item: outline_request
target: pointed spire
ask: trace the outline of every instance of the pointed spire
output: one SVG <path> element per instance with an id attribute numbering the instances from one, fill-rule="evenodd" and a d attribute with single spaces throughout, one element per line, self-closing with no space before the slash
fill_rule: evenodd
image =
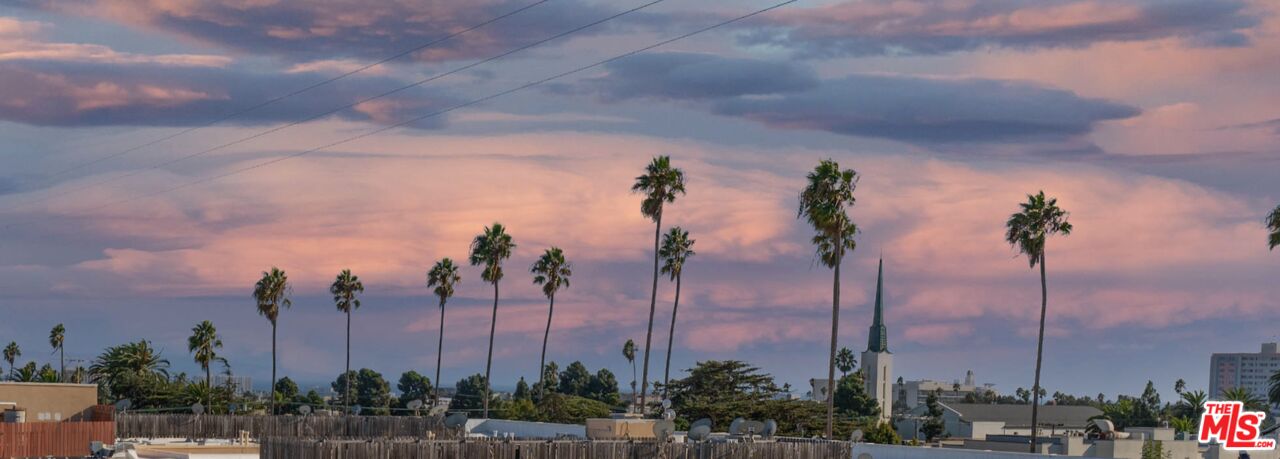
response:
<path id="1" fill-rule="evenodd" d="M 888 352 L 887 347 L 887 330 L 883 320 L 883 259 L 881 258 L 879 263 L 874 310 L 874 316 L 873 323 L 870 327 L 868 339 L 868 351 L 873 352 Z"/>

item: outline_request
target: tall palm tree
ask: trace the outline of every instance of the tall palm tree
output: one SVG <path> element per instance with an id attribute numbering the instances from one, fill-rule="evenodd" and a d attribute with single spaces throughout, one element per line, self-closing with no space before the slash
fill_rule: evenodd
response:
<path id="1" fill-rule="evenodd" d="M 269 272 L 263 272 L 262 277 L 255 285 L 253 296 L 256 302 L 258 313 L 268 319 L 272 328 L 272 367 L 270 407 L 272 415 L 276 412 L 275 401 L 275 391 L 277 356 L 277 319 L 282 308 L 287 309 L 291 306 L 291 301 L 288 297 L 291 290 L 286 273 L 273 266 Z"/>
<path id="2" fill-rule="evenodd" d="M 677 196 L 685 194 L 685 178 L 682 170 L 671 166 L 670 157 L 665 155 L 653 158 L 650 164 L 646 166 L 644 175 L 637 176 L 631 189 L 633 193 L 644 193 L 641 208 L 642 215 L 655 221 L 653 276 L 649 317 L 644 354 L 640 396 L 641 414 L 645 410 L 652 331 L 656 307 L 656 298 L 659 274 L 659 247 L 663 212 L 665 204 L 674 202 Z"/>
<path id="3" fill-rule="evenodd" d="M 1037 195 L 1028 195 L 1028 201 L 1020 205 L 1022 210 L 1011 215 L 1006 224 L 1006 241 L 1027 257 L 1031 268 L 1040 267 L 1040 276 L 1042 291 L 1042 304 L 1040 317 L 1035 370 L 1032 392 L 1033 396 L 1031 426 L 1031 453 L 1036 451 L 1038 423 L 1038 408 L 1041 388 L 1040 378 L 1047 306 L 1047 290 L 1045 260 L 1045 248 L 1047 237 L 1056 234 L 1069 235 L 1074 227 L 1067 221 L 1069 213 L 1058 207 L 1056 198 L 1047 198 L 1041 190 Z"/>
<path id="4" fill-rule="evenodd" d="M 669 335 L 669 339 L 665 363 L 663 385 L 663 397 L 666 398 L 668 394 L 669 376 L 676 321 L 680 296 L 683 267 L 686 261 L 697 253 L 692 248 L 696 240 L 689 238 L 689 233 L 678 226 L 673 227 L 663 236 L 659 254 L 663 261 L 661 272 L 668 275 L 676 284 L 675 295 Z"/>
<path id="5" fill-rule="evenodd" d="M 840 266 L 845 253 L 856 248 L 854 239 L 857 229 L 846 212 L 856 202 L 853 196 L 858 176 L 853 169 L 841 169 L 838 163 L 830 158 L 822 161 L 807 176 L 807 185 L 800 195 L 797 218 L 804 218 L 814 229 L 816 233 L 812 240 L 817 248 L 818 259 L 826 266 L 833 269 L 832 329 L 831 334 L 828 371 L 828 381 L 834 383 L 837 346 L 840 300 Z M 834 418 L 834 395 L 827 394 L 827 409 L 826 438 L 832 438 Z"/>
<path id="6" fill-rule="evenodd" d="M 626 358 L 633 368 L 633 378 L 631 382 L 632 396 L 632 402 L 634 403 L 636 399 L 637 381 L 636 367 L 635 363 L 636 355 L 636 347 L 635 343 L 632 339 L 628 339 L 625 343 L 622 350 L 624 358 Z"/>
<path id="7" fill-rule="evenodd" d="M 1268 246 L 1270 250 L 1274 250 L 1275 247 L 1280 246 L 1280 205 L 1279 205 L 1269 213 L 1266 219 L 1266 224 L 1269 234 Z"/>
<path id="8" fill-rule="evenodd" d="M 362 303 L 356 297 L 357 293 L 362 293 L 364 289 L 362 282 L 348 269 L 341 271 L 336 277 L 329 290 L 332 295 L 338 310 L 346 314 L 346 360 L 345 375 L 350 375 L 350 356 L 351 314 L 353 309 L 358 309 Z M 351 384 L 346 384 L 346 389 L 344 394 L 343 403 L 349 407 L 351 406 Z"/>
<path id="9" fill-rule="evenodd" d="M 115 387 L 120 387 L 122 381 L 126 383 L 136 379 L 155 382 L 167 379 L 168 375 L 169 360 L 163 358 L 160 351 L 152 347 L 149 341 L 142 340 L 135 342 L 109 347 L 92 362 L 88 370 L 91 381 L 101 384 L 105 384 L 110 392 L 114 392 Z"/>
<path id="10" fill-rule="evenodd" d="M 1239 401 L 1244 405 L 1244 409 L 1250 411 L 1267 411 L 1267 403 L 1260 397 L 1247 388 L 1243 387 L 1233 387 L 1222 390 L 1222 400 L 1227 401 Z"/>
<path id="11" fill-rule="evenodd" d="M 545 251 L 533 265 L 530 270 L 535 276 L 532 283 L 542 286 L 543 293 L 548 297 L 549 301 L 548 319 L 544 333 L 544 341 L 542 346 L 538 385 L 540 399 L 545 393 L 542 376 L 545 371 L 546 351 L 552 320 L 556 292 L 562 287 L 567 288 L 570 284 L 569 279 L 572 275 L 571 264 L 565 259 L 562 249 L 553 246 Z"/>
<path id="12" fill-rule="evenodd" d="M 59 359 L 60 365 L 57 380 L 61 381 L 65 372 L 65 354 L 63 348 L 65 337 L 65 328 L 63 324 L 59 323 L 52 328 L 49 337 L 49 342 L 54 351 L 59 352 Z"/>
<path id="13" fill-rule="evenodd" d="M 440 319 L 440 325 L 436 372 L 434 382 L 433 401 L 438 404 L 439 400 L 440 376 L 443 348 L 443 338 L 445 315 L 445 306 L 448 299 L 453 296 L 456 284 L 460 282 L 461 278 L 458 267 L 451 259 L 446 257 L 436 263 L 427 274 L 427 286 L 439 297 Z"/>
<path id="14" fill-rule="evenodd" d="M 21 351 L 19 346 L 14 342 L 10 342 L 3 351 L 3 357 L 10 367 L 10 379 L 14 379 L 15 369 L 15 362 L 17 358 L 21 356 Z"/>
<path id="15" fill-rule="evenodd" d="M 492 284 L 494 289 L 494 299 L 484 386 L 483 414 L 484 418 L 488 419 L 491 387 L 490 381 L 494 340 L 496 329 L 496 319 L 499 295 L 499 282 L 503 276 L 501 261 L 510 257 L 516 246 L 502 224 L 496 222 L 485 228 L 483 233 L 476 236 L 472 242 L 470 249 L 469 261 L 472 266 L 484 264 L 481 279 Z"/>
<path id="16" fill-rule="evenodd" d="M 217 355 L 217 350 L 222 348 L 223 344 L 214 325 L 207 319 L 192 328 L 192 334 L 188 339 L 188 349 L 193 355 L 194 361 L 198 363 L 206 375 L 205 386 L 208 392 L 207 406 L 212 409 L 211 363 L 220 361 L 225 363 L 225 359 Z"/>

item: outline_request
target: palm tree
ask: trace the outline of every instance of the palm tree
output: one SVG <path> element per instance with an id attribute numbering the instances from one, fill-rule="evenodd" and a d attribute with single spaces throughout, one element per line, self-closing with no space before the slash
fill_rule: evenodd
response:
<path id="1" fill-rule="evenodd" d="M 363 283 L 347 268 L 341 271 L 336 277 L 329 290 L 332 295 L 338 310 L 346 314 L 346 365 L 344 374 L 351 375 L 350 364 L 350 346 L 351 314 L 353 309 L 358 309 L 361 304 L 355 295 L 364 291 Z M 351 384 L 346 384 L 346 389 L 344 394 L 343 403 L 349 407 L 351 406 Z"/>
<path id="2" fill-rule="evenodd" d="M 59 323 L 52 328 L 49 337 L 49 342 L 54 351 L 59 352 L 60 364 L 57 380 L 62 381 L 62 375 L 65 374 L 65 354 L 63 348 L 65 337 L 65 328 L 63 324 Z"/>
<path id="3" fill-rule="evenodd" d="M 15 362 L 17 358 L 21 356 L 21 351 L 16 342 L 10 342 L 5 348 L 3 352 L 3 357 L 10 367 L 10 379 L 14 379 L 15 367 Z"/>
<path id="4" fill-rule="evenodd" d="M 1041 190 L 1037 195 L 1028 195 L 1028 201 L 1021 204 L 1021 211 L 1011 215 L 1006 224 L 1006 241 L 1027 257 L 1031 268 L 1040 265 L 1040 276 L 1042 291 L 1042 304 L 1040 318 L 1034 380 L 1032 392 L 1033 396 L 1031 426 L 1031 453 L 1036 451 L 1038 420 L 1038 405 L 1040 390 L 1040 377 L 1047 305 L 1047 289 L 1045 263 L 1045 247 L 1048 236 L 1056 234 L 1069 235 L 1073 228 L 1067 220 L 1069 214 L 1057 206 L 1056 198 L 1047 198 Z"/>
<path id="5" fill-rule="evenodd" d="M 834 382 L 839 318 L 839 307 L 840 265 L 846 251 L 852 251 L 857 247 L 854 239 L 857 229 L 846 212 L 856 202 L 853 196 L 858 176 L 852 168 L 842 170 L 836 161 L 826 158 L 807 175 L 807 185 L 800 195 L 797 218 L 805 218 L 816 232 L 812 241 L 817 247 L 817 254 L 822 263 L 833 270 L 833 302 L 828 373 L 828 381 Z M 827 397 L 827 409 L 826 438 L 831 438 L 834 420 L 834 397 L 830 393 Z"/>
<path id="6" fill-rule="evenodd" d="M 277 320 L 282 307 L 286 309 L 291 307 L 291 301 L 288 297 L 291 290 L 286 273 L 273 266 L 269 272 L 263 272 L 262 278 L 255 284 L 253 295 L 256 301 L 258 313 L 270 321 L 272 329 L 272 367 L 270 407 L 272 415 L 276 412 L 275 407 L 275 391 L 277 356 Z"/>
<path id="7" fill-rule="evenodd" d="M 220 361 L 225 363 L 225 359 L 217 355 L 217 350 L 222 348 L 223 344 L 214 325 L 207 319 L 192 328 L 192 334 L 188 339 L 188 349 L 193 355 L 194 361 L 198 363 L 206 375 L 205 386 L 208 390 L 207 406 L 212 408 L 211 363 Z"/>
<path id="8" fill-rule="evenodd" d="M 540 399 L 545 393 L 542 376 L 545 371 L 546 351 L 554 308 L 555 294 L 561 287 L 569 288 L 569 279 L 572 274 L 570 262 L 566 261 L 562 249 L 553 246 L 545 251 L 533 265 L 530 270 L 535 276 L 532 283 L 542 286 L 543 293 L 548 297 L 549 301 L 548 319 L 544 333 L 544 340 L 541 354 L 538 386 Z"/>
<path id="9" fill-rule="evenodd" d="M 1278 206 L 1269 213 L 1266 219 L 1266 226 L 1269 232 L 1269 237 L 1268 244 L 1270 250 L 1274 250 L 1275 247 L 1280 246 L 1280 206 Z"/>
<path id="10" fill-rule="evenodd" d="M 663 237 L 659 255 L 664 261 L 661 272 L 668 275 L 676 284 L 675 294 L 664 373 L 663 388 L 663 397 L 667 398 L 669 383 L 669 372 L 674 341 L 675 326 L 680 296 L 683 266 L 688 259 L 696 254 L 692 247 L 696 241 L 689 238 L 689 233 L 678 226 L 671 228 Z"/>
<path id="11" fill-rule="evenodd" d="M 443 349 L 443 339 L 445 312 L 445 306 L 448 299 L 454 294 L 455 286 L 461 279 L 458 268 L 451 259 L 446 257 L 436 263 L 427 274 L 427 287 L 434 288 L 433 292 L 439 297 L 440 319 L 440 327 L 436 369 L 433 389 L 433 399 L 435 403 L 439 402 L 440 375 Z"/>
<path id="12" fill-rule="evenodd" d="M 845 376 L 857 366 L 856 359 L 854 354 L 848 347 L 841 347 L 837 353 L 836 364 L 837 368 L 841 371 L 843 377 Z"/>
<path id="13" fill-rule="evenodd" d="M 674 202 L 676 196 L 685 194 L 685 178 L 682 170 L 671 166 L 669 155 L 654 157 L 650 164 L 646 166 L 645 174 L 637 177 L 631 189 L 633 193 L 641 193 L 645 195 L 641 207 L 642 215 L 655 221 L 653 276 L 649 317 L 642 371 L 640 398 L 641 413 L 644 412 L 647 390 L 649 362 L 653 325 L 656 308 L 656 300 L 659 272 L 659 239 L 661 232 L 661 221 L 665 204 Z"/>
<path id="14" fill-rule="evenodd" d="M 149 341 L 141 340 L 137 342 L 109 347 L 92 362 L 88 370 L 91 381 L 107 386 L 109 392 L 113 392 L 115 388 L 136 378 L 146 381 L 164 381 L 168 376 L 169 361 L 161 357 L 161 352 L 153 348 Z"/>
<path id="15" fill-rule="evenodd" d="M 490 381 L 494 340 L 496 329 L 496 319 L 499 295 L 499 282 L 503 276 L 501 264 L 502 260 L 509 258 L 516 246 L 502 224 L 495 222 L 491 226 L 485 227 L 483 233 L 475 237 L 471 245 L 469 259 L 471 266 L 484 265 L 481 277 L 483 281 L 491 283 L 494 288 L 494 300 L 484 386 L 483 417 L 488 418 L 491 386 Z"/>
<path id="16" fill-rule="evenodd" d="M 623 356 L 626 358 L 633 368 L 633 378 L 631 382 L 632 396 L 632 401 L 634 404 L 636 395 L 637 383 L 637 379 L 635 362 L 636 356 L 636 345 L 632 339 L 628 339 L 623 346 Z"/>
<path id="17" fill-rule="evenodd" d="M 1266 411 L 1266 402 L 1247 388 L 1241 387 L 1234 387 L 1223 390 L 1221 398 L 1225 401 L 1238 401 L 1242 403 L 1245 410 L 1252 411 Z"/>

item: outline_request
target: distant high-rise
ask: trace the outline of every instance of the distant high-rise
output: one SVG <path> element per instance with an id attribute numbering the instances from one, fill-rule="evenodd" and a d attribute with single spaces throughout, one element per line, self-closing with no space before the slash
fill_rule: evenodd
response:
<path id="1" fill-rule="evenodd" d="M 891 416 L 893 403 L 892 376 L 893 355 L 888 351 L 887 340 L 887 330 L 883 318 L 883 260 L 879 260 L 873 322 L 869 329 L 868 347 L 862 354 L 862 368 L 866 383 L 868 395 L 877 401 L 880 408 L 880 418 L 887 421 Z"/>
<path id="2" fill-rule="evenodd" d="M 1280 370 L 1280 346 L 1276 343 L 1263 343 L 1259 353 L 1212 353 L 1210 364 L 1209 393 L 1210 398 L 1220 397 L 1224 390 L 1239 387 L 1246 388 L 1265 401 L 1268 393 L 1268 380 L 1272 374 Z"/>

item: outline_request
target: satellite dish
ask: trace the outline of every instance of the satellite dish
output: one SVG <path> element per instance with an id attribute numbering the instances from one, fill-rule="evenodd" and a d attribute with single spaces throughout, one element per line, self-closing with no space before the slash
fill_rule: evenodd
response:
<path id="1" fill-rule="evenodd" d="M 733 420 L 730 425 L 729 430 L 730 435 L 741 435 L 742 428 L 746 421 L 743 418 L 739 417 Z"/>
<path id="2" fill-rule="evenodd" d="M 703 418 L 693 422 L 690 426 L 691 430 L 696 427 L 704 425 L 710 429 L 713 425 L 713 421 L 709 418 Z"/>
<path id="3" fill-rule="evenodd" d="M 228 411 L 229 413 L 233 413 L 237 411 L 238 407 L 239 406 L 235 403 L 230 403 L 228 406 Z"/>
<path id="4" fill-rule="evenodd" d="M 299 413 L 304 416 L 309 415 L 312 411 L 312 409 L 310 405 L 301 405 L 298 409 Z"/>
<path id="5" fill-rule="evenodd" d="M 362 411 L 363 407 L 361 405 L 357 404 L 351 407 L 350 406 L 351 413 L 355 415 L 359 415 Z"/>
<path id="6" fill-rule="evenodd" d="M 431 408 L 428 412 L 428 416 L 433 416 L 431 417 L 439 416 L 443 416 L 447 411 L 448 407 L 445 405 L 440 405 Z"/>
<path id="7" fill-rule="evenodd" d="M 691 427 L 687 434 L 688 438 L 696 442 L 704 440 L 711 434 L 711 425 L 697 425 L 692 427 Z"/>
<path id="8" fill-rule="evenodd" d="M 855 429 L 850 436 L 850 441 L 856 443 L 861 442 L 864 436 L 864 432 L 860 429 Z"/>
<path id="9" fill-rule="evenodd" d="M 661 405 L 664 410 L 669 409 L 672 407 L 672 403 L 670 399 L 665 399 L 661 401 Z"/>
<path id="10" fill-rule="evenodd" d="M 195 402 L 191 407 L 191 412 L 196 415 L 202 415 L 205 411 L 205 407 L 199 402 Z"/>
<path id="11" fill-rule="evenodd" d="M 423 400 L 414 399 L 416 400 L 409 401 L 406 406 L 408 409 L 416 411 L 423 406 Z"/>
<path id="12" fill-rule="evenodd" d="M 116 402 L 114 406 L 116 410 L 122 412 L 128 410 L 132 405 L 131 399 L 123 399 Z"/>
<path id="13" fill-rule="evenodd" d="M 762 437 L 767 440 L 772 438 L 777 432 L 778 428 L 777 422 L 773 419 L 769 419 L 764 422 L 763 428 L 761 432 Z"/>
<path id="14" fill-rule="evenodd" d="M 464 413 L 460 412 L 451 415 L 447 417 L 444 422 L 445 426 L 449 428 L 456 428 L 460 427 L 465 424 L 469 417 Z"/>
<path id="15" fill-rule="evenodd" d="M 666 420 L 670 421 L 675 419 L 676 415 L 675 411 L 670 409 L 666 409 L 662 414 L 663 419 Z"/>

